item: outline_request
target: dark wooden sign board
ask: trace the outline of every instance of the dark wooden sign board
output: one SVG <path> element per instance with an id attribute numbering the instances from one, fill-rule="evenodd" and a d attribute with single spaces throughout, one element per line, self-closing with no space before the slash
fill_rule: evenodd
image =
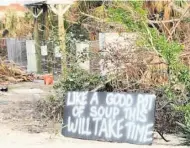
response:
<path id="1" fill-rule="evenodd" d="M 144 145 L 148 145 L 152 144 L 153 138 L 153 133 L 155 118 L 155 104 L 156 96 L 152 94 L 143 94 L 127 93 L 123 93 L 91 92 L 68 92 L 64 108 L 64 112 L 62 133 L 65 137 L 69 137 L 82 139 L 89 140 L 96 140 L 116 142 L 125 143 L 123 142 L 134 144 Z"/>

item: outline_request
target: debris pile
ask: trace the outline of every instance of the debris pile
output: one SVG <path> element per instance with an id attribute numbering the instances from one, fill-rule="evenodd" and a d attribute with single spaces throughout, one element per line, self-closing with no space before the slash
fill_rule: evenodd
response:
<path id="1" fill-rule="evenodd" d="M 6 61 L 4 61 L 0 59 L 0 84 L 16 83 L 19 82 L 28 81 L 32 81 L 34 80 L 34 76 L 33 74 L 29 74 L 23 69 L 14 63 Z"/>

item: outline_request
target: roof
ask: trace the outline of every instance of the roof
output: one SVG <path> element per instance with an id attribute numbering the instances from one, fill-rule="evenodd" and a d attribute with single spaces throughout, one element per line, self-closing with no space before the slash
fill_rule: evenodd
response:
<path id="1" fill-rule="evenodd" d="M 46 0 L 26 0 L 22 3 L 27 6 L 34 5 L 40 5 L 46 3 Z"/>
<path id="2" fill-rule="evenodd" d="M 77 0 L 25 0 L 24 3 L 24 5 L 29 5 L 27 6 L 32 5 L 41 5 L 45 3 L 46 4 L 71 4 L 75 1 Z"/>
<path id="3" fill-rule="evenodd" d="M 13 9 L 17 11 L 23 11 L 23 12 L 28 10 L 23 6 L 19 4 L 11 4 L 7 7 L 10 9 Z"/>
<path id="4" fill-rule="evenodd" d="M 10 9 L 15 11 L 26 12 L 27 10 L 25 7 L 19 4 L 15 3 L 16 4 L 11 4 L 7 6 L 0 6 L 0 10 L 1 12 L 5 11 L 10 10 Z"/>
<path id="5" fill-rule="evenodd" d="M 0 6 L 0 11 L 5 11 L 7 6 Z"/>

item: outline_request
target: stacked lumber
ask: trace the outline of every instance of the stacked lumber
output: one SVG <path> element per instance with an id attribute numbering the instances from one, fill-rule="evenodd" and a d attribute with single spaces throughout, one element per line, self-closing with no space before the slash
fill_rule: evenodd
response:
<path id="1" fill-rule="evenodd" d="M 14 63 L 5 61 L 0 59 L 0 84 L 9 83 L 16 83 L 26 81 L 33 81 L 34 79 L 34 78 L 33 74 L 28 74 L 25 70 Z"/>

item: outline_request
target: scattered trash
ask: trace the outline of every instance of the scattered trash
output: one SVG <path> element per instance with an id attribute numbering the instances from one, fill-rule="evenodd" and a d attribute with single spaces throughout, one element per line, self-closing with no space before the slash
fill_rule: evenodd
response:
<path id="1" fill-rule="evenodd" d="M 0 87 L 0 91 L 3 92 L 8 92 L 8 87 L 6 86 L 2 86 L 4 87 Z"/>
<path id="2" fill-rule="evenodd" d="M 45 86 L 46 85 L 52 85 L 53 83 L 53 75 L 49 74 L 43 76 Z"/>

